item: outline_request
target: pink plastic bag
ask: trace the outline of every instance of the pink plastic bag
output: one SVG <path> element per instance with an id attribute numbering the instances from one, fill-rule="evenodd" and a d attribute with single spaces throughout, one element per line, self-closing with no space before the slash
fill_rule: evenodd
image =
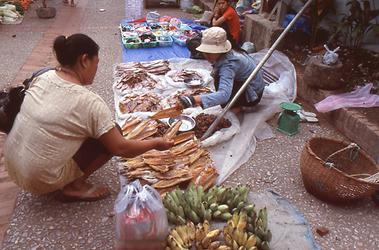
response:
<path id="1" fill-rule="evenodd" d="M 355 90 L 351 92 L 342 94 L 334 95 L 329 96 L 323 100 L 315 104 L 315 108 L 316 108 L 318 112 L 322 112 L 322 113 L 331 111 L 342 108 L 349 107 L 379 107 L 379 95 L 371 94 L 370 95 L 370 91 L 374 84 L 370 83 L 366 85 Z"/>

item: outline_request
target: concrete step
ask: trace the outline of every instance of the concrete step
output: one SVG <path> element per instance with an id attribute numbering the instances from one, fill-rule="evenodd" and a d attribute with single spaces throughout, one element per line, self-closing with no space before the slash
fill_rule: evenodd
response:
<path id="1" fill-rule="evenodd" d="M 356 143 L 375 161 L 379 164 L 379 125 L 362 112 L 357 109 L 351 108 L 342 108 L 326 113 L 319 113 L 323 116 L 335 127 L 343 134 L 352 141 Z M 297 66 L 298 88 L 298 95 L 312 104 L 314 104 L 326 98 L 326 97 L 338 93 L 336 92 L 316 89 L 309 87 L 303 79 L 303 69 Z"/>

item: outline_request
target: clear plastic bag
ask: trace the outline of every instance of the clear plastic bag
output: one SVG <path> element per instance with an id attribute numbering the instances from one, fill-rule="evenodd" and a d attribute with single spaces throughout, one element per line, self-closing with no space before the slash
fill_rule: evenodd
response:
<path id="1" fill-rule="evenodd" d="M 160 15 L 157 11 L 150 11 L 146 16 L 146 22 L 149 23 L 155 23 L 159 21 Z"/>
<path id="2" fill-rule="evenodd" d="M 121 190 L 116 200 L 115 206 L 116 220 L 116 231 L 117 249 L 147 249 L 146 246 L 149 245 L 148 249 L 160 249 L 164 243 L 168 233 L 168 222 L 166 213 L 159 194 L 155 189 L 148 185 L 141 186 L 140 182 L 138 180 L 128 184 L 122 185 Z"/>
<path id="3" fill-rule="evenodd" d="M 332 51 L 332 50 L 329 49 L 327 45 L 324 45 L 324 47 L 326 50 L 326 51 L 323 57 L 323 60 L 322 60 L 324 64 L 329 65 L 335 64 L 338 60 L 338 54 L 336 52 L 341 48 L 339 47 L 338 47 Z"/>

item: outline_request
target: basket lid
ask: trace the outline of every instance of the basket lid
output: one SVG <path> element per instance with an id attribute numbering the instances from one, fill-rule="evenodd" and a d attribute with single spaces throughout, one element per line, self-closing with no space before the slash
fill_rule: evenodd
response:
<path id="1" fill-rule="evenodd" d="M 299 104 L 291 102 L 284 102 L 280 104 L 280 107 L 285 110 L 295 111 L 299 110 L 303 109 L 302 108 Z"/>

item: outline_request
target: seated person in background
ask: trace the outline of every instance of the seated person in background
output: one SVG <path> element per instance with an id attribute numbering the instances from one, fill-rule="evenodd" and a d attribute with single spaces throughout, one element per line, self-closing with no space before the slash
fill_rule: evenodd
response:
<path id="1" fill-rule="evenodd" d="M 233 50 L 231 44 L 227 39 L 226 31 L 219 27 L 211 27 L 203 32 L 201 43 L 197 50 L 201 52 L 208 61 L 213 64 L 214 78 L 216 92 L 212 93 L 204 94 L 193 96 L 181 96 L 178 104 L 184 108 L 188 108 L 194 106 L 201 106 L 205 109 L 217 105 L 225 106 L 235 95 L 257 66 L 252 57 L 242 50 Z M 257 105 L 261 99 L 265 85 L 260 70 L 257 75 L 251 81 L 245 90 L 237 100 L 232 108 L 235 113 L 239 113 L 243 107 L 251 107 Z"/>
<path id="2" fill-rule="evenodd" d="M 212 26 L 218 26 L 223 28 L 227 33 L 228 39 L 231 43 L 233 48 L 238 48 L 240 41 L 240 22 L 239 17 L 236 11 L 230 5 L 230 0 L 216 0 L 215 5 L 214 11 L 214 15 L 212 19 Z"/>
<path id="3" fill-rule="evenodd" d="M 93 201 L 103 199 L 111 193 L 105 185 L 94 185 L 87 181 L 88 177 L 105 164 L 113 156 L 134 157 L 152 149 L 165 150 L 172 146 L 174 142 L 161 138 L 146 140 L 126 140 L 120 132 L 120 128 L 115 124 L 111 110 L 100 96 L 85 87 L 92 84 L 96 74 L 99 61 L 98 51 L 99 47 L 91 38 L 83 34 L 75 34 L 68 37 L 58 36 L 53 43 L 54 53 L 61 67 L 49 71 L 35 78 L 26 93 L 23 103 L 5 143 L 4 150 L 4 162 L 9 175 L 16 184 L 26 191 L 42 194 L 60 190 L 62 198 L 66 201 Z"/>

